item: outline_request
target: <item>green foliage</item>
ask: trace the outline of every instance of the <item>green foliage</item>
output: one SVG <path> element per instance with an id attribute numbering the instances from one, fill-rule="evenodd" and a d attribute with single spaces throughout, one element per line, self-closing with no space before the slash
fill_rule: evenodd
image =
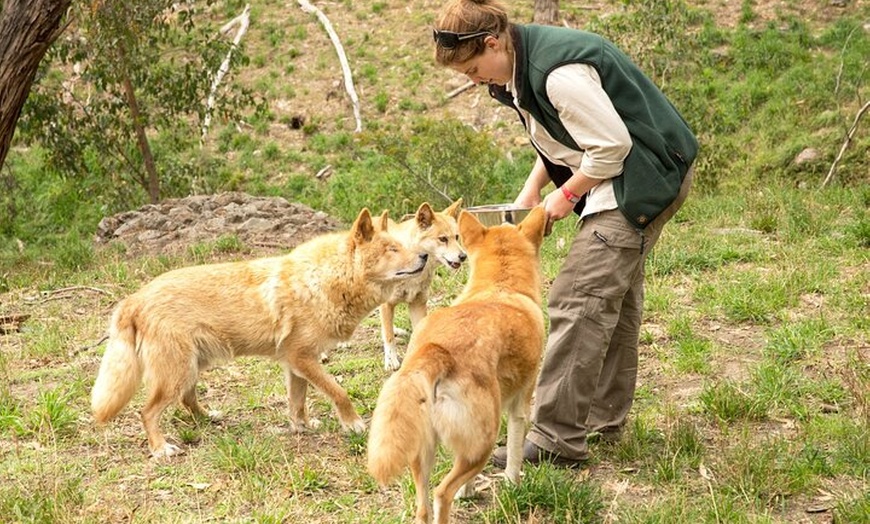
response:
<path id="1" fill-rule="evenodd" d="M 270 471 L 272 463 L 276 456 L 276 445 L 273 439 L 263 436 L 256 436 L 248 432 L 239 435 L 234 432 L 221 434 L 215 442 L 217 454 L 215 458 L 215 464 L 224 471 L 241 474 Z"/>
<path id="2" fill-rule="evenodd" d="M 754 435 L 745 435 L 735 439 L 732 447 L 726 451 L 721 467 L 717 472 L 720 478 L 720 488 L 723 493 L 743 498 L 748 501 L 765 506 L 784 499 L 796 491 L 812 485 L 818 472 L 824 472 L 824 458 L 812 451 L 806 452 L 806 448 L 778 438 L 759 439 Z"/>
<path id="3" fill-rule="evenodd" d="M 210 263 L 216 256 L 238 253 L 245 253 L 248 249 L 236 235 L 232 234 L 228 234 L 220 237 L 213 241 L 202 242 L 190 245 L 187 249 L 187 253 L 191 258 L 194 263 L 199 264 Z"/>
<path id="4" fill-rule="evenodd" d="M 108 190 L 112 176 L 145 189 L 149 183 L 144 161 L 145 148 L 137 138 L 138 128 L 191 139 L 174 142 L 173 154 L 180 155 L 189 148 L 206 116 L 204 101 L 210 93 L 212 78 L 201 71 L 216 71 L 229 50 L 230 42 L 212 38 L 215 29 L 198 17 L 193 9 L 176 9 L 176 4 L 163 0 L 151 0 L 144 2 L 104 2 L 96 4 L 74 4 L 73 23 L 67 31 L 69 37 L 60 39 L 44 61 L 19 122 L 18 131 L 22 142 L 41 144 L 48 153 L 46 159 L 51 172 L 74 178 L 97 178 L 105 181 L 101 188 Z M 230 82 L 228 77 L 224 82 L 229 88 L 218 91 L 213 111 L 216 119 L 238 119 L 241 110 L 254 104 L 253 95 Z M 190 172 L 172 170 L 172 162 L 164 162 L 165 151 L 154 150 L 153 154 L 162 178 L 185 177 L 191 183 Z M 120 187 L 109 195 L 129 203 L 131 189 Z M 244 65 L 246 58 L 238 49 L 233 55 L 233 67 Z M 54 72 L 61 70 L 74 72 L 66 78 Z"/>
<path id="5" fill-rule="evenodd" d="M 682 372 L 705 373 L 709 371 L 709 363 L 712 350 L 712 343 L 707 339 L 695 333 L 692 327 L 692 319 L 681 317 L 672 322 L 669 328 L 670 336 L 674 339 L 673 358 L 674 365 L 677 371 Z"/>
<path id="6" fill-rule="evenodd" d="M 829 323 L 823 319 L 819 318 L 786 324 L 772 330 L 768 337 L 765 353 L 769 354 L 775 361 L 785 363 L 793 363 L 809 357 L 818 355 L 827 341 L 833 336 Z"/>
<path id="7" fill-rule="evenodd" d="M 66 521 L 80 510 L 85 502 L 84 488 L 81 475 L 62 479 L 47 479 L 25 484 L 20 478 L 17 482 L 4 482 L 0 488 L 0 512 L 8 522 L 31 523 L 35 524 L 41 523 Z"/>
<path id="8" fill-rule="evenodd" d="M 405 129 L 377 129 L 366 132 L 360 139 L 359 152 L 363 159 L 330 179 L 330 207 L 340 211 L 343 219 L 350 220 L 359 208 L 390 209 L 392 217 L 398 217 L 416 210 L 421 202 L 427 201 L 438 209 L 443 208 L 462 196 L 465 206 L 511 201 L 531 167 L 531 162 L 526 167 L 506 160 L 486 133 L 478 132 L 455 120 L 448 118 L 442 120 L 416 119 Z"/>
<path id="9" fill-rule="evenodd" d="M 71 394 L 65 390 L 55 389 L 41 391 L 37 397 L 36 407 L 27 413 L 25 420 L 27 430 L 39 435 L 45 440 L 50 440 L 61 437 L 69 437 L 75 434 L 78 415 L 70 404 Z"/>
<path id="10" fill-rule="evenodd" d="M 834 522 L 864 522 L 870 514 L 870 491 L 865 490 L 863 494 L 859 495 L 852 499 L 839 500 L 834 511 Z"/>
<path id="11" fill-rule="evenodd" d="M 767 406 L 760 401 L 757 397 L 746 390 L 745 386 L 731 380 L 726 379 L 715 383 L 709 383 L 705 385 L 698 398 L 703 411 L 716 419 L 726 423 L 741 420 L 759 420 L 767 417 Z"/>
<path id="12" fill-rule="evenodd" d="M 0 392 L 0 433 L 7 434 L 24 434 L 26 430 L 22 421 L 22 408 L 21 403 L 17 400 L 4 388 Z"/>
<path id="13" fill-rule="evenodd" d="M 322 491 L 329 486 L 329 481 L 327 476 L 321 471 L 319 471 L 305 464 L 300 470 L 292 470 L 290 473 L 291 481 L 291 485 L 294 492 L 306 494 L 314 493 Z"/>
<path id="14" fill-rule="evenodd" d="M 522 482 L 518 485 L 507 483 L 502 484 L 497 492 L 491 509 L 482 516 L 483 523 L 509 523 L 524 522 L 527 518 L 532 521 L 540 521 L 554 523 L 589 524 L 601 522 L 605 501 L 599 489 L 595 484 L 578 480 L 568 471 L 547 465 L 535 467 L 525 467 Z"/>
<path id="15" fill-rule="evenodd" d="M 614 446 L 613 453 L 618 460 L 625 463 L 634 463 L 656 455 L 664 440 L 662 432 L 651 423 L 647 418 L 639 416 L 631 419 L 621 438 Z"/>

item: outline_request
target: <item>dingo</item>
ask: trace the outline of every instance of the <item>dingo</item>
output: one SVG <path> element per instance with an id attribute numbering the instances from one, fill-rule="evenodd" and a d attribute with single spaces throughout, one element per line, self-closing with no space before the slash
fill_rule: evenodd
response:
<path id="1" fill-rule="evenodd" d="M 545 337 L 544 319 L 541 304 L 540 250 L 546 225 L 544 208 L 537 207 L 517 226 L 507 224 L 486 228 L 470 213 L 463 211 L 459 218 L 460 237 L 469 254 L 470 274 L 464 290 L 450 307 L 435 310 L 423 319 L 411 338 L 407 355 L 399 371 L 389 378 L 381 390 L 372 418 L 368 447 L 368 470 L 381 485 L 394 480 L 409 465 L 416 487 L 416 523 L 429 523 L 433 513 L 428 494 L 430 473 L 433 467 L 438 443 L 443 443 L 454 455 L 453 468 L 434 491 L 434 521 L 439 524 L 448 523 L 453 498 L 459 492 L 463 497 L 473 494 L 473 478 L 484 468 L 497 438 L 502 408 L 508 412 L 507 445 L 509 451 L 505 474 L 512 482 L 519 482 L 524 434 Z"/>
<path id="2" fill-rule="evenodd" d="M 396 305 L 407 302 L 412 331 L 426 314 L 429 290 L 438 262 L 454 270 L 459 268 L 467 257 L 459 242 L 458 227 L 456 221 L 462 202 L 461 197 L 442 212 L 435 212 L 428 203 L 421 204 L 414 216 L 396 224 L 390 222 L 390 233 L 400 240 L 406 248 L 429 255 L 428 263 L 423 272 L 412 278 L 406 279 L 397 286 L 391 298 L 380 306 L 381 330 L 384 352 L 384 368 L 390 372 L 399 369 L 400 361 L 394 335 L 401 332 L 394 325 L 394 314 Z"/>
<path id="3" fill-rule="evenodd" d="M 423 271 L 428 255 L 410 251 L 388 233 L 388 218 L 385 211 L 376 227 L 367 208 L 362 210 L 349 231 L 325 234 L 300 245 L 287 255 L 241 262 L 196 266 L 171 271 L 159 276 L 120 303 L 114 311 L 110 326 L 110 337 L 92 393 L 92 412 L 100 424 L 114 417 L 131 399 L 144 376 L 149 391 L 141 416 L 153 457 L 178 455 L 183 450 L 167 442 L 159 426 L 160 416 L 169 405 L 178 400 L 195 416 L 208 416 L 196 399 L 196 385 L 200 372 L 215 364 L 239 356 L 259 355 L 273 358 L 284 366 L 292 431 L 317 426 L 317 420 L 309 420 L 305 399 L 309 382 L 331 399 L 344 430 L 362 431 L 366 426 L 354 409 L 345 390 L 321 367 L 320 354 L 350 337 L 361 320 L 391 295 L 396 284 Z"/>

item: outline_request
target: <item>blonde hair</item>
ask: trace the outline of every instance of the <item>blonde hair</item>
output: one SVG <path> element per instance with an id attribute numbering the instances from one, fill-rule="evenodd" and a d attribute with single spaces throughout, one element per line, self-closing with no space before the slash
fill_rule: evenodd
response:
<path id="1" fill-rule="evenodd" d="M 434 29 L 459 33 L 467 33 L 485 31 L 493 34 L 509 43 L 509 34 L 507 30 L 509 23 L 506 10 L 497 0 L 451 0 L 442 8 Z M 446 66 L 456 63 L 462 63 L 482 53 L 485 48 L 483 39 L 476 38 L 461 42 L 454 48 L 448 49 L 436 44 L 435 49 L 435 60 L 439 65 Z"/>

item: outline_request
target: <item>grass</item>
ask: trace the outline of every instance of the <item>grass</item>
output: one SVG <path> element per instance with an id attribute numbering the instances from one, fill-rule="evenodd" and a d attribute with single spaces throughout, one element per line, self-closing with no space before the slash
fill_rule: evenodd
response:
<path id="1" fill-rule="evenodd" d="M 575 6 L 560 6 L 572 24 L 602 31 L 626 47 L 669 93 L 700 135 L 703 146 L 692 195 L 648 258 L 645 320 L 642 328 L 638 392 L 628 423 L 619 442 L 593 441 L 590 469 L 573 473 L 545 467 L 527 469 L 521 486 L 506 485 L 487 468 L 483 493 L 455 506 L 457 523 L 555 522 L 714 523 L 869 522 L 870 318 L 870 232 L 866 116 L 830 187 L 819 189 L 867 88 L 867 10 L 851 4 L 835 17 L 825 3 L 745 1 L 732 9 L 709 3 L 663 3 L 649 0 L 608 5 L 609 16 L 597 16 Z M 203 404 L 224 414 L 219 422 L 195 420 L 182 410 L 168 410 L 162 425 L 187 451 L 171 461 L 150 461 L 137 411 L 144 401 L 141 391 L 113 423 L 97 428 L 89 417 L 88 396 L 103 348 L 99 343 L 115 302 L 167 269 L 190 264 L 255 257 L 264 252 L 232 235 L 191 245 L 182 254 L 130 256 L 120 247 L 94 249 L 91 239 L 100 217 L 141 204 L 131 189 L 99 168 L 99 153 L 91 153 L 89 174 L 59 177 L 43 162 L 40 147 L 14 149 L 0 179 L 0 245 L 0 313 L 30 313 L 20 332 L 0 334 L 0 520 L 14 522 L 237 522 L 398 523 L 412 520 L 414 493 L 409 475 L 383 490 L 365 472 L 366 435 L 342 435 L 326 398 L 312 391 L 309 408 L 324 424 L 316 433 L 289 434 L 282 372 L 267 360 L 241 359 L 204 373 L 198 391 Z M 155 136 L 158 161 L 168 161 L 169 191 L 246 191 L 301 202 L 346 220 L 365 205 L 399 214 L 413 210 L 423 198 L 435 201 L 445 189 L 463 194 L 468 205 L 512 198 L 532 161 L 518 126 L 478 89 L 448 100 L 444 94 L 465 80 L 432 65 L 426 32 L 438 6 L 430 2 L 338 2 L 327 11 L 344 40 L 363 106 L 364 134 L 352 134 L 354 123 L 337 79 L 335 52 L 315 18 L 290 5 L 270 0 L 253 8 L 253 22 L 245 44 L 250 60 L 241 79 L 271 103 L 247 122 L 214 126 L 208 148 L 196 149 L 177 130 Z M 361 416 L 369 418 L 385 377 L 377 320 L 373 314 L 361 324 L 348 347 L 336 349 L 326 367 L 343 383 Z M 550 282 L 575 233 L 574 220 L 558 222 L 543 248 L 543 271 Z M 429 304 L 435 308 L 451 302 L 468 275 L 439 271 Z M 214 3 L 215 17 L 230 19 L 243 10 L 244 2 Z M 807 146 L 820 150 L 821 159 L 798 167 L 792 159 Z M 529 18 L 531 5 L 510 5 L 512 17 Z M 441 452 L 434 478 L 445 475 L 450 457 Z M 334 174 L 324 182 L 311 177 L 328 165 Z M 408 327 L 407 311 L 399 307 L 397 323 Z"/>

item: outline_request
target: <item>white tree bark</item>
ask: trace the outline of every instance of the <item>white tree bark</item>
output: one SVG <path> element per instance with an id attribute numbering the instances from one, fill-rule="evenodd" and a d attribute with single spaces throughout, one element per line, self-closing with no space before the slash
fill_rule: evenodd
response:
<path id="1" fill-rule="evenodd" d="M 348 62 L 340 40 L 333 28 L 331 23 L 324 13 L 314 6 L 307 0 L 297 0 L 303 11 L 316 14 L 319 20 L 329 35 L 338 55 L 341 65 L 344 77 L 345 88 L 352 101 L 354 114 L 356 121 L 356 127 L 355 132 L 360 132 L 362 129 L 362 125 L 360 113 L 360 104 L 353 83 L 352 76 Z"/>
<path id="2" fill-rule="evenodd" d="M 211 87 L 209 96 L 206 105 L 206 112 L 201 133 L 201 145 L 204 143 L 210 124 L 213 107 L 215 103 L 215 94 L 218 87 L 223 78 L 228 71 L 232 54 L 236 50 L 250 23 L 250 4 L 245 6 L 243 13 L 226 24 L 220 30 L 221 34 L 225 34 L 231 30 L 234 26 L 239 25 L 231 47 L 215 75 Z"/>

